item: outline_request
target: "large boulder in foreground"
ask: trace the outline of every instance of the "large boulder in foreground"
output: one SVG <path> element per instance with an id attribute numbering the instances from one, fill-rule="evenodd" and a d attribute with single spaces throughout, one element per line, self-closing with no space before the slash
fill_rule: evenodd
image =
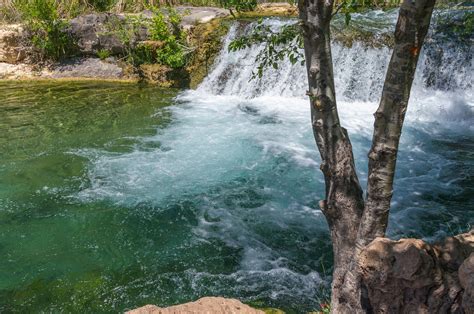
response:
<path id="1" fill-rule="evenodd" d="M 385 238 L 377 238 L 364 249 L 359 260 L 364 285 L 367 291 L 369 303 L 374 313 L 474 313 L 474 229 L 467 233 L 445 239 L 442 243 L 431 245 L 419 239 L 403 239 L 396 241 Z"/>
<path id="2" fill-rule="evenodd" d="M 183 314 L 196 313 L 219 314 L 264 314 L 264 312 L 253 308 L 247 305 L 246 305 L 235 299 L 228 299 L 220 297 L 205 297 L 196 301 L 165 308 L 161 308 L 153 305 L 149 305 L 133 310 L 126 312 L 126 314 Z"/>

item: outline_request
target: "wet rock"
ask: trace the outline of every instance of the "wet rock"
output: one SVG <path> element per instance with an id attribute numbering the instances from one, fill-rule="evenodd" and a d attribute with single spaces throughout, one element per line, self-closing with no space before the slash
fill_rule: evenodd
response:
<path id="1" fill-rule="evenodd" d="M 185 88 L 189 86 L 189 72 L 182 68 L 178 68 L 174 69 L 170 67 L 164 65 L 158 64 L 144 64 L 139 66 L 138 72 L 140 77 L 142 81 L 164 87 Z"/>
<path id="2" fill-rule="evenodd" d="M 472 313 L 473 295 L 474 279 L 460 279 L 461 276 L 467 278 L 474 278 L 474 230 L 455 237 L 449 237 L 443 242 L 435 245 L 431 245 L 419 239 L 403 239 L 395 241 L 384 238 L 377 238 L 364 249 L 359 260 L 364 285 L 367 291 L 370 304 L 374 313 L 463 313 L 461 312 Z"/>
<path id="3" fill-rule="evenodd" d="M 197 313 L 220 314 L 232 313 L 233 314 L 264 314 L 264 312 L 250 307 L 251 306 L 246 305 L 235 299 L 229 299 L 218 297 L 205 297 L 193 302 L 191 302 L 166 308 L 162 308 L 152 305 L 148 305 L 125 313 L 128 314 L 182 314 Z"/>

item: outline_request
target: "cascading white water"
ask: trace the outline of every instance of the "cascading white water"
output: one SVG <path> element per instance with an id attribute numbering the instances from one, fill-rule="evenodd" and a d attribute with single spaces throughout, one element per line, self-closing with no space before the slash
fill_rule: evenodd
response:
<path id="1" fill-rule="evenodd" d="M 321 264 L 330 263 L 330 246 L 324 220 L 316 203 L 324 196 L 324 182 L 319 169 L 319 160 L 310 126 L 309 105 L 305 95 L 307 75 L 303 66 L 281 62 L 278 69 L 268 69 L 261 79 L 250 80 L 255 58 L 260 48 L 255 47 L 237 52 L 228 52 L 227 45 L 237 34 L 238 27 L 234 25 L 225 39 L 224 47 L 211 72 L 197 90 L 182 92 L 171 109 L 173 121 L 167 128 L 158 130 L 156 136 L 139 139 L 134 152 L 119 154 L 105 151 L 83 150 L 77 153 L 90 159 L 89 184 L 78 196 L 83 201 L 107 200 L 134 209 L 142 215 L 151 215 L 146 204 L 159 211 L 171 204 L 191 204 L 184 208 L 197 220 L 190 242 L 185 244 L 190 251 L 199 247 L 199 243 L 223 243 L 223 247 L 240 251 L 238 266 L 232 273 L 217 273 L 189 269 L 183 276 L 191 280 L 191 288 L 202 294 L 227 294 L 250 300 L 260 299 L 310 310 L 320 300 Z M 462 48 L 449 42 L 443 44 L 429 39 L 420 60 L 413 88 L 401 145 L 389 232 L 393 236 L 418 236 L 430 239 L 450 233 L 450 228 L 464 228 L 465 224 L 474 223 L 474 212 L 465 210 L 472 197 L 473 142 L 474 118 L 472 47 Z M 348 130 L 352 141 L 362 186 L 366 184 L 367 155 L 372 134 L 373 114 L 377 106 L 391 52 L 390 48 L 373 48 L 359 42 L 349 48 L 334 42 L 333 52 L 338 103 L 342 123 Z M 279 19 L 270 19 L 265 22 L 277 27 L 288 22 Z M 158 142 L 160 147 L 151 151 L 145 143 Z M 384 13 L 376 12 L 377 17 L 383 20 Z M 222 246 L 215 246 L 214 250 L 221 251 Z M 390 13 L 391 22 L 396 15 Z"/>

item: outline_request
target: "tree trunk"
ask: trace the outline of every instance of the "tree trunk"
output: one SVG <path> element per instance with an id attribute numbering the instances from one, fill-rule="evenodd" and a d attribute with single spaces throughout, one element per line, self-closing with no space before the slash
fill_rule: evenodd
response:
<path id="1" fill-rule="evenodd" d="M 326 188 L 325 200 L 320 201 L 320 207 L 326 218 L 330 229 L 334 255 L 334 263 L 332 299 L 339 299 L 338 295 L 348 263 L 353 259 L 353 251 L 364 204 L 362 191 L 356 174 L 351 144 L 346 130 L 341 127 L 337 111 L 330 40 L 330 22 L 332 15 L 333 1 L 316 0 L 304 0 L 299 2 L 299 10 L 304 39 L 305 54 L 308 78 L 309 89 L 307 93 L 310 99 L 312 128 L 321 157 L 321 169 L 324 175 Z"/>
<path id="2" fill-rule="evenodd" d="M 326 189 L 326 199 L 320 202 L 320 206 L 328 222 L 334 253 L 334 265 L 331 306 L 333 313 L 365 313 L 373 311 L 362 284 L 357 262 L 360 251 L 377 236 L 383 236 L 387 226 L 399 140 L 418 59 L 423 42 L 428 29 L 435 0 L 405 0 L 401 6 L 395 34 L 395 46 L 389 66 L 379 107 L 375 115 L 375 124 L 372 148 L 369 154 L 369 172 L 367 198 L 365 206 L 361 188 L 356 174 L 351 144 L 346 130 L 340 126 L 336 103 L 330 39 L 330 23 L 334 1 L 328 0 L 300 0 L 298 3 L 303 34 L 309 89 L 307 93 L 310 98 L 312 128 L 322 160 L 321 169 L 325 177 Z"/>
<path id="3" fill-rule="evenodd" d="M 374 115 L 375 119 L 372 147 L 368 155 L 369 161 L 367 196 L 364 212 L 359 232 L 359 246 L 365 246 L 377 237 L 384 237 L 387 226 L 391 200 L 393 192 L 393 183 L 400 137 L 417 64 L 422 46 L 429 27 L 435 0 L 425 0 L 409 1 L 405 0 L 401 6 L 395 32 L 395 44 L 391 59 L 389 64 L 379 107 Z"/>

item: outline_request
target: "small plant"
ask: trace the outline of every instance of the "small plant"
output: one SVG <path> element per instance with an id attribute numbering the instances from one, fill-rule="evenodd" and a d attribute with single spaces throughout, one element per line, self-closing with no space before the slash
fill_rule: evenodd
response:
<path id="1" fill-rule="evenodd" d="M 331 312 L 331 307 L 329 303 L 321 303 L 320 305 L 320 309 L 317 311 L 313 313 L 317 314 L 330 314 Z"/>
<path id="2" fill-rule="evenodd" d="M 108 58 L 109 56 L 110 58 L 110 51 L 109 51 L 105 49 L 102 49 L 97 52 L 97 56 L 102 60 L 104 60 Z"/>
<path id="3" fill-rule="evenodd" d="M 67 31 L 68 23 L 60 18 L 55 0 L 32 0 L 26 1 L 17 0 L 15 4 L 25 22 L 28 31 L 29 31 L 32 44 L 38 49 L 41 59 L 47 59 L 58 60 L 72 52 L 74 45 L 72 38 Z"/>

